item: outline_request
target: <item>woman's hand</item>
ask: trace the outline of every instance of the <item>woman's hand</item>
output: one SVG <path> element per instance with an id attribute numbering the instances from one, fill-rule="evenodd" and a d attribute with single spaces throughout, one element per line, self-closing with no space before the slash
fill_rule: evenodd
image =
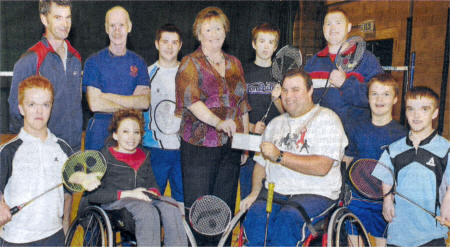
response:
<path id="1" fill-rule="evenodd" d="M 121 192 L 121 198 L 134 198 L 136 199 L 150 202 L 151 200 L 146 194 L 145 192 L 148 192 L 147 189 L 140 187 L 133 190 L 126 190 Z"/>
<path id="2" fill-rule="evenodd" d="M 217 123 L 216 128 L 217 131 L 222 131 L 226 133 L 229 137 L 233 136 L 236 131 L 236 126 L 235 122 L 231 119 L 227 119 L 225 120 L 221 120 Z"/>

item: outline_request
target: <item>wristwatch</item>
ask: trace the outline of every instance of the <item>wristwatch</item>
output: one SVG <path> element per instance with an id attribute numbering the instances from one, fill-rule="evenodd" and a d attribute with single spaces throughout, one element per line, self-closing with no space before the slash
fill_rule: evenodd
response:
<path id="1" fill-rule="evenodd" d="M 281 163 L 283 155 L 284 152 L 282 151 L 280 151 L 280 153 L 275 162 L 277 163 Z"/>

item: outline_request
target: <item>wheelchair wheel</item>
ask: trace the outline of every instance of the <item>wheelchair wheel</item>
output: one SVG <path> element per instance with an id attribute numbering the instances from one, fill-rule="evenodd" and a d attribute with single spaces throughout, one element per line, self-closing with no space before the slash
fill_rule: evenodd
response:
<path id="1" fill-rule="evenodd" d="M 219 242 L 218 247 L 223 247 L 229 236 L 233 231 L 239 224 L 241 222 L 241 218 L 243 218 L 243 215 L 248 211 L 244 210 L 246 211 L 239 211 L 233 218 L 229 223 L 225 229 L 224 233 L 223 233 Z M 241 237 L 240 235 L 239 237 Z"/>
<path id="2" fill-rule="evenodd" d="M 327 246 L 334 246 L 338 247 L 345 246 L 355 247 L 362 246 L 371 246 L 367 233 L 363 225 L 359 219 L 352 212 L 346 208 L 338 208 L 333 214 L 330 220 L 328 227 Z"/>
<path id="3" fill-rule="evenodd" d="M 109 219 L 105 211 L 97 206 L 89 206 L 77 217 L 70 227 L 66 236 L 65 243 L 66 246 L 104 246 L 113 247 L 113 233 Z"/>

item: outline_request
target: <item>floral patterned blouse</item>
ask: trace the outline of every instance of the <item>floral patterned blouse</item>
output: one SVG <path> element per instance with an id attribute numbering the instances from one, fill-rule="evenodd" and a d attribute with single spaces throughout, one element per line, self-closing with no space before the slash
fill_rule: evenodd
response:
<path id="1" fill-rule="evenodd" d="M 223 132 L 217 132 L 214 126 L 211 126 L 201 121 L 190 111 L 186 108 L 198 101 L 202 101 L 212 112 L 222 120 L 231 119 L 235 121 L 237 132 L 243 132 L 243 125 L 242 116 L 250 110 L 247 98 L 247 91 L 242 66 L 239 60 L 235 57 L 224 53 L 225 61 L 225 77 L 221 76 L 208 61 L 200 46 L 196 51 L 184 57 L 181 62 L 176 77 L 176 109 L 175 114 L 182 118 L 179 134 L 184 141 L 193 145 L 209 147 L 217 147 L 226 144 L 228 140 L 228 136 Z"/>

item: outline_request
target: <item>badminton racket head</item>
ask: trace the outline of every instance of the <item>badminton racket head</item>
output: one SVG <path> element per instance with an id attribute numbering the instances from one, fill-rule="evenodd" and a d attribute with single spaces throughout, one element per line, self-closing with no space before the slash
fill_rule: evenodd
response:
<path id="1" fill-rule="evenodd" d="M 300 68 L 302 65 L 302 55 L 300 49 L 296 47 L 290 45 L 286 45 L 279 50 L 276 54 L 272 64 L 272 74 L 273 78 L 280 82 L 283 80 L 283 76 L 286 72 L 292 69 Z"/>
<path id="2" fill-rule="evenodd" d="M 63 166 L 62 172 L 63 182 L 66 187 L 70 190 L 74 192 L 80 192 L 84 191 L 83 186 L 70 180 L 72 175 L 81 173 L 82 174 L 88 174 L 95 173 L 97 178 L 100 180 L 106 172 L 106 161 L 104 157 L 100 152 L 93 150 L 87 150 L 83 152 L 80 151 L 70 156 Z"/>
<path id="3" fill-rule="evenodd" d="M 175 116 L 175 111 L 176 105 L 174 101 L 168 100 L 162 100 L 156 105 L 154 114 L 154 118 L 156 126 L 161 133 L 168 135 L 172 135 L 178 133 L 180 127 L 181 119 Z"/>
<path id="4" fill-rule="evenodd" d="M 211 195 L 207 195 L 199 198 L 194 202 L 190 209 L 189 214 L 189 218 L 192 228 L 196 231 L 204 235 L 211 236 L 217 235 L 223 233 L 225 230 L 232 217 L 230 208 L 228 206 L 223 200 L 215 196 Z"/>
<path id="5" fill-rule="evenodd" d="M 378 200 L 382 200 L 385 196 L 389 194 L 393 191 L 395 187 L 394 180 L 394 174 L 391 168 L 380 162 L 376 160 L 372 159 L 360 159 L 353 163 L 349 170 L 349 179 L 354 187 L 360 194 L 369 199 Z M 375 168 L 377 174 L 382 174 L 383 177 L 391 179 L 393 185 L 391 190 L 385 194 L 383 192 L 382 185 L 382 181 L 373 175 Z"/>
<path id="6" fill-rule="evenodd" d="M 348 72 L 352 71 L 356 69 L 360 63 L 363 57 L 364 52 L 366 48 L 366 42 L 362 37 L 358 36 L 352 36 L 343 43 L 340 47 L 335 59 L 336 67 L 341 68 L 344 72 Z"/>

